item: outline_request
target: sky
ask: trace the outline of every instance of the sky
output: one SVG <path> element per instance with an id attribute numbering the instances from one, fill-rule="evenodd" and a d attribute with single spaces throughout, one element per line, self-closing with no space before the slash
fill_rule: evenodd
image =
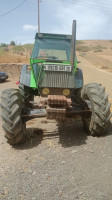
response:
<path id="1" fill-rule="evenodd" d="M 72 21 L 75 20 L 77 21 L 77 30 L 76 34 L 77 36 L 77 40 L 99 39 L 112 40 L 112 1 L 110 0 L 53 0 L 41 0 L 40 5 L 40 32 L 50 33 L 54 33 L 71 34 L 72 32 Z M 15 44 L 33 43 L 35 35 L 38 30 L 38 17 L 37 0 L 0 0 L 0 43 L 5 43 L 9 44 L 11 41 L 15 41 L 17 43 Z M 20 6 L 16 8 L 19 4 Z"/>

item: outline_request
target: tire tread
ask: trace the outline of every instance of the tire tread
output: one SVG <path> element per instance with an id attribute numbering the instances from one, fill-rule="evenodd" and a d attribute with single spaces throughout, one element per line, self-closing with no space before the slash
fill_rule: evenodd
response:
<path id="1" fill-rule="evenodd" d="M 7 142 L 11 144 L 11 145 L 15 144 L 19 144 L 23 142 L 25 138 L 25 132 L 24 125 L 22 121 L 21 116 L 23 105 L 21 96 L 19 92 L 19 90 L 10 88 L 12 89 L 7 89 L 2 92 L 1 101 L 1 116 L 3 121 L 3 125 L 2 126 L 5 132 L 5 137 L 7 138 Z"/>
<path id="2" fill-rule="evenodd" d="M 91 102 L 91 107 L 92 114 L 89 118 L 90 123 L 88 123 L 86 118 L 84 115 L 82 119 L 83 121 L 84 127 L 86 127 L 86 130 L 90 132 L 91 135 L 96 136 L 100 136 L 106 134 L 110 126 L 110 120 L 111 116 L 110 109 L 110 105 L 111 105 L 108 99 L 108 95 L 105 92 L 105 88 L 100 84 L 95 83 L 91 83 L 84 86 L 81 92 L 81 96 L 84 101 L 87 99 Z"/>

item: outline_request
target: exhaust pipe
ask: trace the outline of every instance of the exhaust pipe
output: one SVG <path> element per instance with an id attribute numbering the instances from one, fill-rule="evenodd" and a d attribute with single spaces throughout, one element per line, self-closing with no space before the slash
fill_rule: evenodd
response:
<path id="1" fill-rule="evenodd" d="M 74 69 L 74 65 L 76 53 L 75 50 L 76 52 L 76 20 L 73 20 L 72 29 L 72 35 L 71 48 L 71 64 L 73 67 Z"/>

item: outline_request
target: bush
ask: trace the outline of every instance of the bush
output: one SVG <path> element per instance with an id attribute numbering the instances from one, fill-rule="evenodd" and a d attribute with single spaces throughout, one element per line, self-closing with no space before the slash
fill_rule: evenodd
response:
<path id="1" fill-rule="evenodd" d="M 81 40 L 76 40 L 76 45 L 85 44 L 85 42 Z"/>
<path id="2" fill-rule="evenodd" d="M 76 51 L 85 52 L 92 50 L 89 48 L 91 47 L 86 46 L 82 46 L 78 45 L 80 46 L 76 46 Z"/>
<path id="3" fill-rule="evenodd" d="M 5 43 L 1 43 L 1 47 L 6 47 L 9 46 Z"/>
<path id="4" fill-rule="evenodd" d="M 103 51 L 103 47 L 100 45 L 96 45 L 98 46 L 92 47 L 94 48 L 94 52 L 102 52 Z"/>
<path id="5" fill-rule="evenodd" d="M 24 48 L 30 51 L 32 51 L 33 47 L 33 44 L 24 44 L 23 47 Z"/>
<path id="6" fill-rule="evenodd" d="M 1 56 L 4 52 L 4 49 L 1 45 L 0 47 L 0 54 Z"/>
<path id="7" fill-rule="evenodd" d="M 13 53 L 19 54 L 25 52 L 25 49 L 20 45 L 13 47 Z"/>
<path id="8" fill-rule="evenodd" d="M 11 46 L 15 46 L 17 44 L 13 41 L 11 41 L 10 44 Z"/>

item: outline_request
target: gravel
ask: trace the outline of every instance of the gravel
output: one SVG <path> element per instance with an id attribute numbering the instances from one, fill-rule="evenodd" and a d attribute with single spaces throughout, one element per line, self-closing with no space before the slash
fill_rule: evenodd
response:
<path id="1" fill-rule="evenodd" d="M 34 136 L 31 140 L 27 140 L 25 144 L 20 145 L 12 147 L 7 143 L 5 137 L 4 139 L 3 131 L 1 127 L 1 120 L 0 123 L 0 132 L 1 130 L 0 139 L 0 200 L 70 200 L 112 200 L 112 132 L 112 128 L 110 129 L 108 134 L 104 137 L 96 138 L 98 137 L 87 136 L 83 130 L 82 121 L 77 121 L 72 124 L 58 124 L 54 121 L 48 121 L 41 119 L 35 119 L 27 122 L 27 132 L 29 133 L 33 131 Z M 10 81 L 5 83 L 0 84 L 1 89 L 0 92 L 0 96 L 2 90 L 9 87 L 16 87 L 15 82 Z M 99 73 L 99 78 L 101 72 L 96 72 Z M 107 76 L 108 79 L 108 73 Z"/>

